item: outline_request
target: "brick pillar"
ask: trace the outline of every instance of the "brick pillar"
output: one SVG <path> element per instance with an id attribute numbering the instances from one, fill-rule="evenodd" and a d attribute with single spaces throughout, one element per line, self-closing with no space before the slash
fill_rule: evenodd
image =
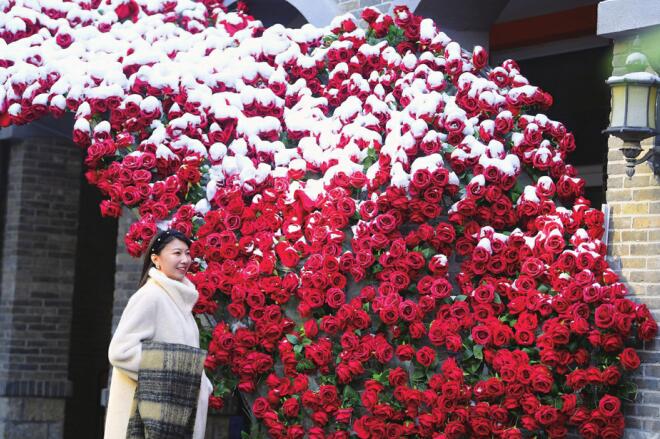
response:
<path id="1" fill-rule="evenodd" d="M 141 272 L 141 265 L 139 260 L 131 257 L 127 252 L 124 240 L 125 235 L 128 231 L 130 226 L 135 219 L 134 215 L 128 208 L 124 208 L 117 225 L 116 254 L 115 260 L 116 264 L 116 269 L 114 277 L 114 293 L 112 309 L 112 317 L 111 334 L 113 334 L 119 322 L 122 313 L 131 295 L 137 290 L 137 286 Z M 103 392 L 101 404 L 107 408 L 108 387 Z M 110 385 L 110 378 L 112 374 L 110 365 L 109 380 L 108 385 Z M 102 422 L 105 423 L 105 416 Z"/>
<path id="2" fill-rule="evenodd" d="M 647 163 L 636 167 L 635 175 L 630 180 L 625 174 L 625 159 L 619 149 L 622 143 L 618 138 L 610 137 L 608 144 L 607 181 L 606 199 L 611 208 L 609 230 L 609 260 L 612 267 L 620 274 L 622 281 L 627 283 L 632 299 L 646 304 L 660 322 L 660 183 Z M 640 355 L 644 364 L 633 377 L 638 387 L 638 395 L 635 404 L 628 405 L 625 409 L 627 429 L 625 437 L 651 437 L 645 434 L 660 431 L 660 337 L 643 345 Z M 624 66 L 626 57 L 630 51 L 630 39 L 614 40 L 613 53 L 613 75 L 625 74 Z M 655 137 L 642 142 L 642 146 L 645 151 L 654 144 Z"/>
<path id="3" fill-rule="evenodd" d="M 65 398 L 71 393 L 71 384 L 67 378 L 71 317 L 78 221 L 79 188 L 82 159 L 80 149 L 69 142 L 58 137 L 38 137 L 11 143 L 2 256 L 2 279 L 0 295 L 0 435 L 3 439 L 62 438 Z"/>
<path id="4" fill-rule="evenodd" d="M 137 286 L 141 275 L 141 260 L 131 257 L 127 252 L 124 238 L 129 229 L 130 225 L 136 220 L 135 214 L 127 208 L 124 208 L 121 216 L 118 221 L 116 260 L 115 286 L 113 308 L 112 333 L 114 333 L 122 313 L 131 295 L 137 290 Z"/>

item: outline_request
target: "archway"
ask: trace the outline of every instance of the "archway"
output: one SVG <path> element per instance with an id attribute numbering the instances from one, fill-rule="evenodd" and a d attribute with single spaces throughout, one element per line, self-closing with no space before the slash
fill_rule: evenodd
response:
<path id="1" fill-rule="evenodd" d="M 260 20 L 267 27 L 278 23 L 291 28 L 299 27 L 306 23 L 309 23 L 319 27 L 329 25 L 332 19 L 342 12 L 335 2 L 331 0 L 317 0 L 313 2 L 306 0 L 246 0 L 251 15 Z M 225 3 L 229 5 L 234 4 L 236 0 L 232 0 Z"/>

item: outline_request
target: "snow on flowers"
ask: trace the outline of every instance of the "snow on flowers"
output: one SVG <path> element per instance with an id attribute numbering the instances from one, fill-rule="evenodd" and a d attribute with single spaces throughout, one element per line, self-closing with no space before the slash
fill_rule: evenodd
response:
<path id="1" fill-rule="evenodd" d="M 122 205 L 133 208 L 138 216 L 126 237 L 128 252 L 140 256 L 159 227 L 173 227 L 194 238 L 192 279 L 201 294 L 194 312 L 212 314 L 219 324 L 203 332 L 203 343 L 208 349 L 207 368 L 216 386 L 211 402 L 217 408 L 235 388 L 249 396 L 253 413 L 271 437 L 520 437 L 530 435 L 564 437 L 573 426 L 583 437 L 621 437 L 624 425 L 620 402 L 635 395 L 628 373 L 640 366 L 636 343 L 654 338 L 658 328 L 647 308 L 625 298 L 626 288 L 606 263 L 602 215 L 582 197 L 583 182 L 565 160 L 576 144 L 564 125 L 538 112 L 552 104 L 551 96 L 528 82 L 513 60 L 491 69 L 482 47 L 467 53 L 431 20 L 417 17 L 404 7 L 395 7 L 392 16 L 365 8 L 363 29 L 352 16 L 337 17 L 328 28 L 287 29 L 278 25 L 265 29 L 242 9 L 230 13 L 218 1 L 130 0 L 90 1 L 0 0 L 0 126 L 26 123 L 46 115 L 74 114 L 73 140 L 86 150 L 87 179 L 103 192 L 102 214 L 119 217 Z"/>

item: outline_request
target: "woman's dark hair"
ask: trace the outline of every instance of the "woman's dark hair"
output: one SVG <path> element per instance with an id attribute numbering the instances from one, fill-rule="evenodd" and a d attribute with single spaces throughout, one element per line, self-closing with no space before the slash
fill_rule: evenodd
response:
<path id="1" fill-rule="evenodd" d="M 160 231 L 154 238 L 149 246 L 148 251 L 145 253 L 142 272 L 138 288 L 142 287 L 148 279 L 148 273 L 151 267 L 155 267 L 150 257 L 154 254 L 159 255 L 163 248 L 170 242 L 177 239 L 185 243 L 189 248 L 193 242 L 182 233 L 176 230 L 168 229 L 169 230 Z"/>

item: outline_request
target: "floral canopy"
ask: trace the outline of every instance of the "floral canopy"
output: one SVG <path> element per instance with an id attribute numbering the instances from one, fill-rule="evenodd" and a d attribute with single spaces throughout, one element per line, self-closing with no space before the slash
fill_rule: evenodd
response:
<path id="1" fill-rule="evenodd" d="M 141 256 L 159 228 L 174 228 L 195 239 L 190 251 L 195 260 L 190 277 L 201 293 L 194 312 L 214 316 L 216 327 L 202 329 L 202 343 L 208 350 L 206 368 L 216 387 L 210 403 L 219 409 L 223 398 L 237 389 L 249 398 L 254 416 L 269 436 L 278 438 L 417 437 L 565 437 L 571 427 L 587 438 L 620 438 L 625 425 L 620 402 L 636 393 L 628 375 L 641 364 L 635 348 L 656 335 L 657 326 L 646 306 L 625 298 L 626 288 L 604 258 L 603 215 L 582 196 L 584 183 L 565 159 L 577 145 L 565 126 L 541 113 L 552 104 L 551 96 L 529 83 L 512 59 L 490 69 L 484 48 L 465 51 L 432 20 L 416 16 L 404 7 L 395 7 L 391 16 L 367 7 L 360 22 L 350 15 L 336 18 L 329 27 L 290 29 L 277 25 L 266 29 L 240 6 L 231 12 L 217 1 L 167 0 L 0 0 L 0 126 L 28 123 L 43 116 L 76 115 L 72 140 L 86 151 L 87 180 L 103 193 L 102 214 L 117 217 L 126 205 L 138 214 L 125 239 L 130 254 Z"/>

